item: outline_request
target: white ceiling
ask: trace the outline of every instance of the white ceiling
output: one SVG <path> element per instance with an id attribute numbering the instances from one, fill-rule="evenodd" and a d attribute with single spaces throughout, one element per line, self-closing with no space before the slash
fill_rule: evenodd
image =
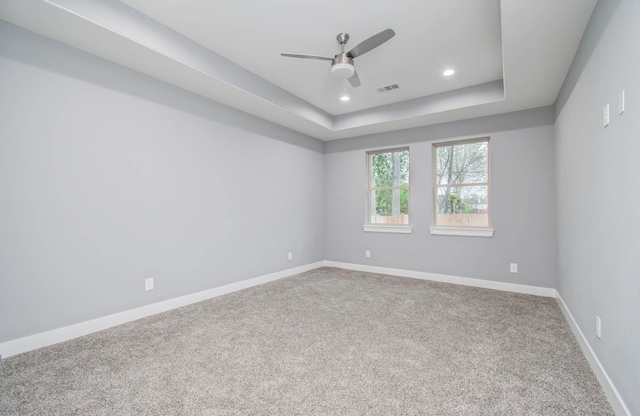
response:
<path id="1" fill-rule="evenodd" d="M 478 84 L 502 79 L 502 69 L 499 0 L 435 0 L 426 1 L 404 0 L 391 3 L 379 1 L 260 1 L 250 0 L 222 1 L 189 0 L 176 7 L 175 1 L 122 0 L 127 4 L 230 60 L 332 115 L 337 115 Z M 335 36 L 342 31 L 350 34 L 346 50 L 386 28 L 391 28 L 398 34 L 385 44 L 357 59 L 355 64 L 363 85 L 356 90 L 347 85 L 353 99 L 346 104 L 338 99 L 345 80 L 330 76 L 330 62 L 285 58 L 280 56 L 281 52 L 304 53 L 332 57 L 341 51 Z M 401 88 L 390 94 L 380 94 L 375 88 L 397 82 Z M 458 70 L 456 77 L 446 78 L 441 75 L 448 66 Z"/>
<path id="2" fill-rule="evenodd" d="M 328 140 L 553 105 L 597 0 L 397 0 L 393 2 L 372 2 L 368 0 L 319 1 L 263 0 L 212 1 L 200 0 L 0 0 L 0 18 L 14 24 L 260 117 L 324 140 Z M 346 87 L 352 99 L 346 103 L 338 100 L 346 82 L 330 74 L 330 62 L 280 57 L 281 52 L 334 56 L 341 50 L 335 35 L 346 31 L 350 36 L 346 51 L 385 28 L 392 28 L 397 35 L 379 47 L 354 60 L 362 82 L 359 88 Z M 379 94 L 377 87 L 397 83 L 400 89 Z M 457 72 L 451 77 L 443 77 L 442 70 L 452 67 Z"/>

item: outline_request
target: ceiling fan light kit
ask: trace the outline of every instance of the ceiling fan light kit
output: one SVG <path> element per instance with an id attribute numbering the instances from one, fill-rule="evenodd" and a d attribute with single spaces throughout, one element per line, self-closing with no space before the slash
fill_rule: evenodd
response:
<path id="1" fill-rule="evenodd" d="M 342 53 L 336 57 L 331 67 L 331 71 L 332 75 L 340 76 L 341 77 L 348 78 L 354 75 L 355 69 L 352 63 L 351 64 L 351 59 L 345 56 L 348 61 L 344 62 L 336 62 Z"/>
<path id="2" fill-rule="evenodd" d="M 341 77 L 345 77 L 347 78 L 353 76 L 355 69 L 353 65 L 351 64 L 346 63 L 342 63 L 340 64 L 336 64 L 332 66 L 331 71 L 333 75 L 336 75 Z"/>

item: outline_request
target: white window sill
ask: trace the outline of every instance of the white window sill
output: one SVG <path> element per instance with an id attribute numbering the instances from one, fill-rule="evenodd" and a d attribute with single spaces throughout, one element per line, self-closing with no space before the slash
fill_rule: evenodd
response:
<path id="1" fill-rule="evenodd" d="M 364 232 L 370 232 L 393 233 L 407 233 L 407 234 L 412 232 L 412 226 L 408 225 L 363 225 Z"/>
<path id="2" fill-rule="evenodd" d="M 458 228 L 436 227 L 430 227 L 430 233 L 433 235 L 465 236 L 484 237 L 492 237 L 494 230 L 490 228 Z"/>

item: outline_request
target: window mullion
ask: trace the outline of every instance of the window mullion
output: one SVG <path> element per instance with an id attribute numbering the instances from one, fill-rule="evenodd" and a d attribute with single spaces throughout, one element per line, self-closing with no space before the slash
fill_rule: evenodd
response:
<path id="1" fill-rule="evenodd" d="M 372 187 L 368 189 L 371 190 L 386 190 L 403 189 L 407 189 L 410 187 L 406 185 L 402 185 L 404 186 L 390 187 Z"/>
<path id="2" fill-rule="evenodd" d="M 474 186 L 487 186 L 490 184 L 487 182 L 479 182 L 477 183 L 473 183 L 453 184 L 440 184 L 435 186 L 439 188 L 453 187 L 457 187 Z"/>

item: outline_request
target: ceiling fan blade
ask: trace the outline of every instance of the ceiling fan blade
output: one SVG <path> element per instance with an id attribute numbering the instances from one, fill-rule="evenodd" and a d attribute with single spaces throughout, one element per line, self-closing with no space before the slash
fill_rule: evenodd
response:
<path id="1" fill-rule="evenodd" d="M 387 29 L 369 38 L 362 42 L 357 45 L 346 54 L 352 58 L 355 58 L 379 46 L 395 36 L 395 32 L 391 29 Z"/>
<path id="2" fill-rule="evenodd" d="M 348 80 L 352 87 L 359 87 L 361 84 L 361 82 L 358 74 L 355 70 L 354 73 L 350 78 L 349 76 Z"/>
<path id="3" fill-rule="evenodd" d="M 333 61 L 334 58 L 327 57 L 314 55 L 302 54 L 297 54 L 281 53 L 281 56 L 297 58 L 310 59 Z"/>

